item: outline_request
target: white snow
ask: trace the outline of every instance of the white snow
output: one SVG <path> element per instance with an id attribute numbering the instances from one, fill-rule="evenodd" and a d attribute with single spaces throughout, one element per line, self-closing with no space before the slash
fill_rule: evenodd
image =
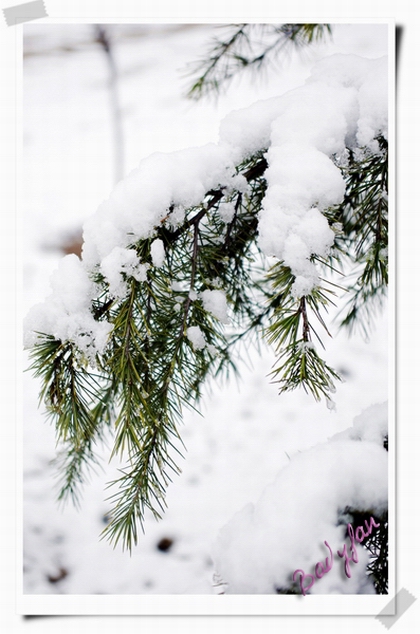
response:
<path id="1" fill-rule="evenodd" d="M 62 259 L 57 270 L 51 277 L 51 286 L 52 292 L 46 299 L 44 303 L 35 305 L 29 312 L 25 319 L 24 328 L 25 335 L 24 342 L 25 347 L 30 348 L 39 340 L 39 333 L 51 335 L 58 340 L 67 341 L 73 341 L 77 346 L 89 359 L 93 360 L 95 353 L 101 353 L 107 342 L 108 336 L 112 328 L 111 324 L 96 321 L 90 310 L 91 302 L 95 292 L 94 284 L 90 280 L 78 257 L 72 254 L 67 256 Z"/>
<path id="2" fill-rule="evenodd" d="M 129 289 L 127 281 L 123 276 L 123 274 L 134 277 L 138 281 L 145 281 L 147 278 L 147 273 L 148 265 L 140 263 L 139 259 L 133 249 L 127 249 L 115 246 L 111 253 L 102 260 L 100 267 L 101 272 L 104 276 L 109 284 L 109 293 L 116 298 L 122 299 L 126 296 Z"/>
<path id="3" fill-rule="evenodd" d="M 232 519 L 220 532 L 214 551 L 215 568 L 226 585 L 225 593 L 242 594 L 276 593 L 276 588 L 290 588 L 294 570 L 301 569 L 310 575 L 318 561 L 325 560 L 324 541 L 328 542 L 334 552 L 341 548 L 345 539 L 345 526 L 337 523 L 338 515 L 347 507 L 361 511 L 368 511 L 380 516 L 387 508 L 387 451 L 370 438 L 377 440 L 377 435 L 372 435 L 372 429 L 383 431 L 386 424 L 386 405 L 374 407 L 360 415 L 354 422 L 354 431 L 363 441 L 339 440 L 318 445 L 304 452 L 294 455 L 288 465 L 281 470 L 273 484 L 269 485 L 255 505 L 249 504 Z M 351 579 L 342 574 L 342 564 L 335 560 L 332 570 L 317 581 L 310 592 L 325 594 L 362 594 L 374 592 L 372 584 L 366 579 L 365 567 L 368 560 L 368 552 L 358 547 L 359 563 L 351 567 Z"/>
<path id="4" fill-rule="evenodd" d="M 373 405 L 366 409 L 354 419 L 353 426 L 333 436 L 330 440 L 342 440 L 347 439 L 372 442 L 377 444 L 382 447 L 388 434 L 388 402 Z"/>
<path id="5" fill-rule="evenodd" d="M 235 212 L 235 204 L 232 202 L 221 202 L 220 206 L 219 204 L 218 212 L 222 220 L 226 223 L 227 223 L 231 222 L 234 216 Z"/>
<path id="6" fill-rule="evenodd" d="M 151 253 L 152 261 L 154 266 L 159 268 L 163 265 L 165 257 L 165 251 L 163 241 L 159 239 L 155 239 L 152 243 L 151 248 Z"/>
<path id="7" fill-rule="evenodd" d="M 203 304 L 204 309 L 209 312 L 214 316 L 220 321 L 225 324 L 229 324 L 230 322 L 228 315 L 227 301 L 226 296 L 224 292 L 220 290 L 206 290 L 201 293 L 201 297 Z"/>
<path id="8" fill-rule="evenodd" d="M 200 350 L 206 348 L 206 341 L 203 334 L 201 330 L 198 326 L 190 326 L 187 330 L 187 337 L 192 344 L 195 350 Z"/>
<path id="9" fill-rule="evenodd" d="M 180 205 L 176 205 L 166 219 L 166 223 L 170 228 L 175 229 L 184 221 L 185 217 L 185 209 Z"/>

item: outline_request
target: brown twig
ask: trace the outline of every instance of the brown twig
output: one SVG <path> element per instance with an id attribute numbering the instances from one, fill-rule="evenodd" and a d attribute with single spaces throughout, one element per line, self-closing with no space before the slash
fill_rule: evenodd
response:
<path id="1" fill-rule="evenodd" d="M 299 311 L 302 317 L 303 323 L 303 333 L 302 331 L 303 340 L 306 342 L 310 341 L 311 337 L 310 336 L 310 326 L 307 313 L 306 301 L 306 297 L 302 296 L 300 300 Z"/>

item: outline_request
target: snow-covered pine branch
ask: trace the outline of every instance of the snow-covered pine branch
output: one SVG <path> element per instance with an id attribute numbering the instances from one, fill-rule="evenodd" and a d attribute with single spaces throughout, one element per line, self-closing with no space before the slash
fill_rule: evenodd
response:
<path id="1" fill-rule="evenodd" d="M 322 311 L 331 303 L 335 287 L 325 280 L 329 268 L 342 268 L 349 257 L 363 270 L 354 288 L 358 306 L 383 294 L 386 283 L 386 234 L 387 104 L 387 59 L 370 60 L 355 56 L 336 55 L 318 62 L 304 86 L 228 115 L 221 124 L 219 143 L 166 154 L 153 154 L 116 187 L 85 225 L 82 261 L 75 256 L 66 256 L 52 279 L 52 293 L 43 304 L 33 307 L 26 320 L 26 346 L 32 348 L 33 368 L 43 380 L 42 396 L 69 456 L 61 496 L 74 495 L 76 484 L 82 479 L 85 462 L 79 456 L 92 456 L 95 441 L 106 425 L 114 428 L 115 444 L 112 454 L 120 454 L 127 462 L 114 497 L 114 509 L 105 532 L 111 540 L 132 548 L 147 507 L 157 515 L 164 509 L 164 494 L 172 473 L 177 471 L 173 453 L 179 450 L 178 426 L 184 406 L 193 406 L 207 377 L 234 367 L 231 345 L 246 333 L 267 331 L 280 359 L 274 373 L 282 391 L 302 386 L 317 398 L 325 397 L 329 406 L 337 374 L 317 352 L 322 341 L 313 323 L 328 331 Z M 368 222 L 363 223 L 363 210 L 369 208 Z M 367 270 L 367 293 L 362 281 Z"/>

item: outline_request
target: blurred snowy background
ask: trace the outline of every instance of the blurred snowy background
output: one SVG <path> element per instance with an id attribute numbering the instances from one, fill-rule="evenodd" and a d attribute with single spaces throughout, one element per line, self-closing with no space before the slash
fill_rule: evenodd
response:
<path id="1" fill-rule="evenodd" d="M 105 484 L 115 477 L 116 465 L 108 465 L 104 449 L 103 471 L 93 476 L 85 488 L 81 509 L 59 508 L 55 500 L 55 434 L 38 405 L 38 383 L 28 372 L 24 379 L 24 592 L 35 594 L 194 594 L 218 592 L 213 579 L 212 546 L 221 527 L 248 502 L 254 502 L 294 453 L 310 448 L 350 426 L 355 416 L 369 406 L 388 399 L 388 353 L 387 320 L 385 314 L 377 319 L 369 340 L 334 330 L 334 339 L 327 342 L 327 361 L 347 379 L 337 387 L 335 412 L 301 392 L 280 396 L 267 376 L 275 359 L 271 350 L 247 351 L 240 382 L 210 386 L 202 404 L 202 416 L 187 411 L 181 433 L 187 448 L 181 474 L 168 489 L 168 511 L 159 523 L 148 517 L 146 532 L 131 557 L 97 538 L 105 525 L 107 510 Z M 49 293 L 49 276 L 65 253 L 78 249 L 82 223 L 109 194 L 115 179 L 111 101 L 106 57 L 95 37 L 94 25 L 52 25 L 26 24 L 24 30 L 24 313 Z M 124 141 L 124 174 L 135 168 L 141 159 L 156 151 L 166 152 L 217 141 L 220 120 L 231 110 L 247 106 L 256 100 L 278 95 L 303 83 L 314 61 L 338 51 L 374 58 L 387 54 L 386 25 L 335 25 L 332 40 L 285 56 L 280 64 L 257 78 L 244 77 L 233 84 L 217 101 L 189 102 L 184 96 L 188 87 L 187 66 L 201 57 L 216 29 L 215 25 L 178 24 L 106 25 L 117 66 Z"/>

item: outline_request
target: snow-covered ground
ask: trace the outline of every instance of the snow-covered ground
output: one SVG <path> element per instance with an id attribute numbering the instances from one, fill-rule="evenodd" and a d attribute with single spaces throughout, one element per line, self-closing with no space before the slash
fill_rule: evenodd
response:
<path id="1" fill-rule="evenodd" d="M 56 507 L 53 460 L 56 452 L 54 432 L 38 407 L 38 385 L 29 372 L 24 376 L 24 590 L 32 594 L 193 594 L 218 592 L 214 587 L 212 549 L 220 529 L 246 504 L 255 501 L 293 454 L 308 449 L 350 426 L 355 416 L 369 406 L 388 399 L 388 353 L 387 320 L 385 315 L 378 318 L 369 341 L 339 331 L 327 345 L 328 362 L 346 377 L 335 393 L 336 411 L 331 411 L 301 392 L 279 396 L 267 376 L 275 359 L 271 350 L 245 351 L 241 382 L 210 386 L 202 405 L 202 416 L 187 411 L 181 433 L 187 448 L 181 474 L 168 489 L 168 511 L 159 523 L 148 517 L 146 532 L 131 557 L 97 538 L 105 525 L 107 509 L 105 484 L 114 477 L 117 465 L 108 465 L 104 450 L 104 472 L 93 476 L 85 488 L 81 509 Z M 30 25 L 25 25 L 24 100 L 24 311 L 48 294 L 49 278 L 62 255 L 61 247 L 109 194 L 113 184 L 113 148 L 106 60 L 99 46 L 92 41 L 92 27 L 85 25 Z M 290 56 L 257 82 L 244 79 L 233 84 L 219 100 L 191 103 L 182 96 L 188 83 L 184 75 L 187 64 L 200 57 L 214 29 L 209 25 L 147 25 L 123 28 L 120 24 L 113 30 L 124 126 L 126 174 L 153 151 L 165 152 L 217 141 L 220 120 L 233 109 L 241 108 L 258 99 L 278 95 L 304 82 L 314 61 L 337 51 L 375 58 L 387 53 L 386 26 L 336 25 L 333 41 Z"/>

